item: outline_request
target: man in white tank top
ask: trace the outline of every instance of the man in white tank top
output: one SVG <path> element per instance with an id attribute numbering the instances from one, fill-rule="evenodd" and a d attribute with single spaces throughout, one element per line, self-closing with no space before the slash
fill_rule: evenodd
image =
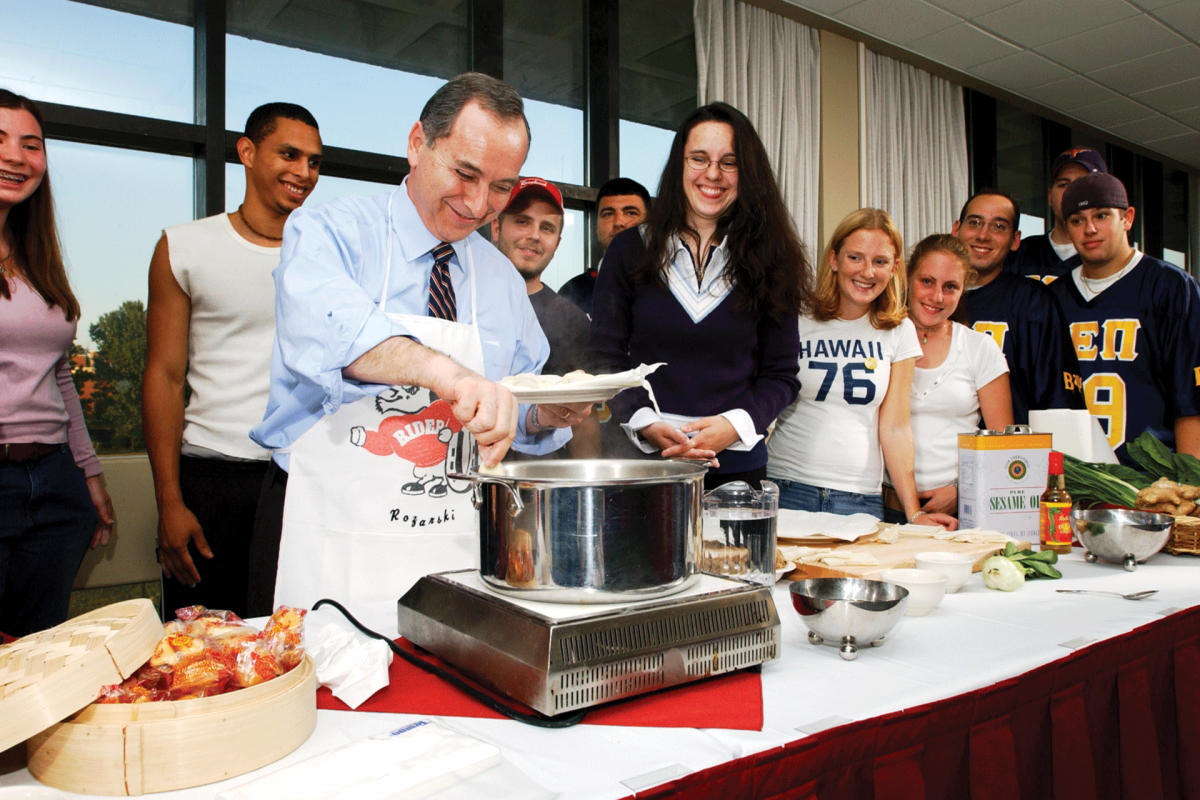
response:
<path id="1" fill-rule="evenodd" d="M 177 608 L 197 604 L 245 615 L 254 513 L 271 453 L 249 440 L 248 430 L 260 421 L 267 403 L 271 354 L 275 326 L 273 269 L 278 265 L 284 225 L 290 213 L 301 206 L 317 183 L 323 149 L 317 123 L 306 109 L 289 103 L 271 103 L 253 110 L 236 147 L 247 177 L 244 200 L 237 210 L 165 229 L 150 263 L 147 320 L 147 359 L 143 387 L 143 422 L 159 511 L 158 558 L 164 577 L 164 608 L 168 619 Z M 185 385 L 191 390 L 185 408 Z"/>

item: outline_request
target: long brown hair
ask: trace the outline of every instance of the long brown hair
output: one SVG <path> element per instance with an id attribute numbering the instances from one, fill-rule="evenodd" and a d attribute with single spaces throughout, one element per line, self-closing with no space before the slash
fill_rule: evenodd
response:
<path id="1" fill-rule="evenodd" d="M 884 290 L 872 303 L 869 313 L 870 324 L 877 330 L 889 330 L 899 325 L 907 316 L 904 296 L 907 284 L 902 237 L 890 215 L 881 209 L 863 208 L 850 213 L 839 223 L 824 251 L 818 265 L 817 286 L 812 314 L 814 319 L 824 322 L 839 318 L 841 299 L 836 274 L 830 267 L 831 256 L 837 254 L 848 237 L 858 230 L 880 231 L 891 239 L 895 252 L 895 265 L 894 274 Z"/>
<path id="2" fill-rule="evenodd" d="M 765 149 L 751 122 L 737 109 L 725 103 L 719 102 L 698 108 L 685 121 L 676 133 L 659 185 L 659 193 L 646 217 L 646 256 L 633 274 L 637 282 L 665 285 L 670 261 L 669 243 L 672 236 L 685 232 L 697 235 L 688 225 L 688 205 L 684 190 L 684 152 L 690 131 L 702 122 L 715 121 L 730 125 L 739 172 L 737 197 L 719 221 L 716 229 L 728 236 L 730 282 L 739 297 L 735 309 L 754 318 L 768 318 L 777 323 L 808 308 L 811 296 L 811 272 L 805 252 L 780 192 Z"/>
<path id="3" fill-rule="evenodd" d="M 62 309 L 67 320 L 77 320 L 80 315 L 80 306 L 70 287 L 66 273 L 55 218 L 49 173 L 48 169 L 38 187 L 28 199 L 8 211 L 6 226 L 13 236 L 13 253 L 32 288 L 52 307 L 57 305 Z M 44 132 L 44 119 L 38 107 L 30 99 L 0 88 L 0 108 L 23 110 L 31 114 L 37 122 L 40 130 Z M 11 299 L 10 289 L 6 279 L 0 274 L 0 297 Z"/>

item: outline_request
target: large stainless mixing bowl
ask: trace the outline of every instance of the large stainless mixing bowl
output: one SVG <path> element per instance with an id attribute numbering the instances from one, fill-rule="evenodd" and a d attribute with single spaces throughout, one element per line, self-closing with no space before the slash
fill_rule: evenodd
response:
<path id="1" fill-rule="evenodd" d="M 1085 559 L 1092 563 L 1098 559 L 1113 563 L 1123 564 L 1126 570 L 1134 571 L 1139 563 L 1143 563 L 1162 549 L 1170 539 L 1174 528 L 1174 520 L 1170 515 L 1125 509 L 1088 509 L 1074 508 L 1070 513 L 1071 524 L 1076 536 L 1085 549 Z"/>
<path id="2" fill-rule="evenodd" d="M 697 579 L 701 529 L 701 503 L 705 466 L 692 462 L 661 460 L 598 460 L 525 461 L 501 464 L 499 472 L 450 475 L 472 481 L 480 515 L 480 575 L 495 591 L 538 601 L 578 603 L 611 603 L 662 596 L 683 590 Z"/>
<path id="3" fill-rule="evenodd" d="M 808 639 L 814 644 L 821 644 L 826 640 L 840 644 L 840 656 L 847 661 L 857 657 L 858 647 L 868 645 L 879 646 L 885 637 L 902 618 L 909 596 L 908 590 L 900 586 L 880 581 L 849 578 L 820 578 L 793 582 L 790 588 L 793 605 L 809 629 Z"/>

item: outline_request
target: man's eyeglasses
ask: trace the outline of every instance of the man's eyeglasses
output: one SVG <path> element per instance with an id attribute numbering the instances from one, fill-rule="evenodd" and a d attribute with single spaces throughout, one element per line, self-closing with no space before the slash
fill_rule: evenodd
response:
<path id="1" fill-rule="evenodd" d="M 970 216 L 963 221 L 962 226 L 968 230 L 973 232 L 977 232 L 986 227 L 993 233 L 999 235 L 1006 235 L 1012 230 L 1012 226 L 1007 220 L 999 219 L 994 219 L 990 223 L 986 223 L 982 218 L 974 216 Z"/>
<path id="2" fill-rule="evenodd" d="M 716 163 L 722 172 L 731 173 L 737 172 L 738 168 L 736 157 L 732 156 L 727 156 L 718 160 L 710 159 L 706 156 L 698 154 L 693 154 L 685 157 L 685 161 L 694 169 L 698 171 L 707 171 L 712 163 Z"/>

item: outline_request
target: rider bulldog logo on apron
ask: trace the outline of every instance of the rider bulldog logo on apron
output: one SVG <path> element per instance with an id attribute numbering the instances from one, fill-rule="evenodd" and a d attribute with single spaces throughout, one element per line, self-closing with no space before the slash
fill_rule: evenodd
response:
<path id="1" fill-rule="evenodd" d="M 469 485 L 447 479 L 446 472 L 469 463 L 474 443 L 445 402 L 423 387 L 394 386 L 325 415 L 292 445 L 274 604 L 308 607 L 324 596 L 340 601 L 365 623 L 391 628 L 396 624 L 395 603 L 421 576 L 434 572 L 478 567 L 478 516 L 470 500 Z M 477 324 L 474 267 L 469 242 L 463 241 L 473 311 L 470 325 L 420 315 L 386 314 L 424 344 L 482 375 L 484 364 Z M 378 306 L 385 312 L 392 252 L 391 201 L 389 197 L 385 276 Z"/>

